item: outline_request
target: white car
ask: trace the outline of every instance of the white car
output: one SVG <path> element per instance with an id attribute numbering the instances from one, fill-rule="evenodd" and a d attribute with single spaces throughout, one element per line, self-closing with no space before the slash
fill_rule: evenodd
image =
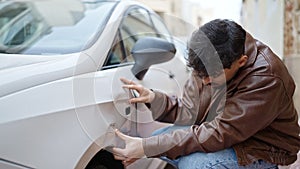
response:
<path id="1" fill-rule="evenodd" d="M 183 55 L 182 45 L 173 38 L 159 16 L 148 8 L 134 1 L 66 0 L 13 0 L 0 2 L 0 168 L 11 169 L 24 168 L 55 169 L 83 168 L 92 169 L 118 169 L 123 167 L 120 161 L 115 161 L 110 151 L 103 150 L 111 146 L 122 146 L 122 142 L 114 137 L 113 128 L 118 128 L 123 132 L 131 135 L 145 137 L 149 136 L 154 129 L 158 128 L 151 117 L 151 113 L 143 104 L 131 105 L 127 103 L 128 98 L 135 94 L 122 88 L 120 77 L 127 78 L 150 88 L 161 90 L 170 94 L 181 95 L 183 85 L 189 74 Z M 165 164 L 155 161 L 142 159 L 139 168 L 163 168 Z"/>

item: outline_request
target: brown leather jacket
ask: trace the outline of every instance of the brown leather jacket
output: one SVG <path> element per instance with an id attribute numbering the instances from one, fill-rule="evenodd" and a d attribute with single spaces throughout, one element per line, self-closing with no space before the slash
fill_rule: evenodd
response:
<path id="1" fill-rule="evenodd" d="M 221 88 L 212 88 L 211 86 L 203 85 L 201 79 L 194 75 L 186 83 L 182 99 L 171 97 L 157 91 L 154 100 L 151 104 L 151 110 L 153 114 L 153 118 L 159 121 L 174 123 L 178 125 L 192 125 L 190 129 L 184 130 L 177 130 L 169 134 L 164 134 L 143 139 L 144 150 L 147 157 L 151 157 L 166 156 L 173 159 L 195 152 L 213 152 L 228 148 L 233 147 L 237 155 L 238 161 L 240 165 L 246 165 L 260 159 L 273 163 L 281 165 L 287 165 L 292 163 L 296 160 L 300 145 L 298 118 L 293 101 L 293 96 L 295 88 L 294 82 L 283 63 L 267 46 L 251 37 L 251 35 L 247 34 L 245 46 L 245 53 L 249 58 L 245 66 L 241 68 L 234 78 L 229 81 L 225 87 Z"/>

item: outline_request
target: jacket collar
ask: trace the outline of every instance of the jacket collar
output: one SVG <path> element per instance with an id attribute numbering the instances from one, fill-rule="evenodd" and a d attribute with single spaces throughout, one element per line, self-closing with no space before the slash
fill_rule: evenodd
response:
<path id="1" fill-rule="evenodd" d="M 253 65 L 257 57 L 257 48 L 256 41 L 247 31 L 246 35 L 245 46 L 245 53 L 248 57 L 248 60 L 245 66 L 243 67 L 246 68 L 250 66 Z"/>

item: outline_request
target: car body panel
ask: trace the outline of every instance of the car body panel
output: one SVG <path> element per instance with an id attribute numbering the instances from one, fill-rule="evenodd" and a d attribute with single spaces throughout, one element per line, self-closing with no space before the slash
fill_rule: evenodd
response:
<path id="1" fill-rule="evenodd" d="M 121 1 L 115 8 L 115 12 L 111 14 L 106 26 L 102 31 L 102 35 L 97 38 L 94 43 L 81 52 L 57 55 L 26 55 L 25 59 L 23 55 L 15 54 L 0 54 L 0 135 L 1 139 L 0 146 L 0 166 L 10 163 L 11 167 L 18 166 L 30 168 L 84 168 L 92 157 L 100 150 L 115 140 L 108 140 L 107 134 L 111 124 L 125 132 L 137 135 L 136 122 L 147 124 L 153 122 L 150 111 L 141 104 L 138 116 L 135 109 L 127 102 L 129 97 L 128 92 L 122 88 L 119 78 L 123 77 L 134 80 L 147 87 L 164 91 L 169 94 L 181 95 L 183 85 L 189 74 L 183 58 L 179 51 L 173 59 L 167 62 L 151 66 L 142 82 L 137 80 L 131 72 L 132 64 L 104 70 L 101 69 L 113 43 L 115 35 L 126 11 L 132 7 L 139 7 L 151 10 L 135 1 Z M 130 115 L 125 110 L 131 107 Z M 144 168 L 150 165 L 148 161 Z"/>

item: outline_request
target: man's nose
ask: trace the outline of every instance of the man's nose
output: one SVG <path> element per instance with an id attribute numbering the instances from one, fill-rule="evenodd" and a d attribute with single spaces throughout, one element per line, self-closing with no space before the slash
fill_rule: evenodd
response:
<path id="1" fill-rule="evenodd" d="M 210 77 L 204 77 L 203 79 L 202 77 L 202 82 L 204 85 L 208 85 L 212 83 L 210 82 L 212 82 Z"/>

